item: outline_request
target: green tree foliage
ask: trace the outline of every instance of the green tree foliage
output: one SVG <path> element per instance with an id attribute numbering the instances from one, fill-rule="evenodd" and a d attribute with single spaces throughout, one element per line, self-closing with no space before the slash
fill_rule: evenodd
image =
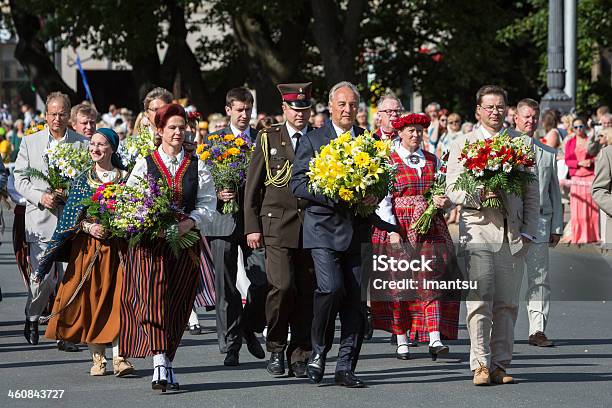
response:
<path id="1" fill-rule="evenodd" d="M 404 98 L 411 91 L 421 91 L 425 102 L 436 101 L 469 119 L 473 117 L 475 92 L 482 84 L 493 83 L 506 87 L 512 104 L 524 97 L 540 98 L 545 93 L 547 0 L 497 1 L 473 0 L 100 0 L 85 2 L 77 0 L 11 0 L 32 15 L 41 16 L 42 26 L 37 36 L 42 43 L 54 38 L 56 46 L 82 46 L 113 61 L 126 60 L 132 67 L 141 95 L 154 84 L 171 88 L 180 79 L 182 93 L 191 97 L 204 112 L 221 110 L 226 89 L 244 84 L 256 90 L 259 110 L 275 113 L 281 109 L 276 84 L 282 82 L 313 81 L 315 99 L 325 102 L 327 91 L 332 84 L 343 79 L 359 83 L 365 98 L 374 101 L 384 89 L 391 89 Z M 608 47 L 612 37 L 609 11 L 612 0 L 580 0 L 579 5 L 579 50 L 578 105 L 583 109 L 609 97 L 610 87 L 605 81 L 591 82 L 590 74 L 594 52 L 600 52 Z M 185 40 L 188 32 L 199 34 L 198 46 L 191 50 Z M 199 72 L 202 65 L 215 67 L 206 72 Z M 204 34 L 206 28 L 214 30 L 211 36 Z"/>
<path id="2" fill-rule="evenodd" d="M 577 10 L 578 15 L 577 26 L 577 63 L 577 92 L 576 105 L 579 112 L 592 110 L 602 103 L 612 104 L 612 90 L 610 86 L 609 75 L 607 80 L 602 77 L 596 79 L 592 78 L 592 68 L 595 61 L 600 58 L 603 52 L 611 47 L 612 37 L 612 16 L 610 12 L 612 5 L 612 0 L 579 0 Z M 545 89 L 547 62 L 547 53 L 548 0 L 525 0 L 525 7 L 528 12 L 525 16 L 515 19 L 511 24 L 499 31 L 498 38 L 501 42 L 511 48 L 522 49 L 526 45 L 531 45 L 537 53 L 537 58 L 539 71 L 537 76 L 541 91 Z"/>

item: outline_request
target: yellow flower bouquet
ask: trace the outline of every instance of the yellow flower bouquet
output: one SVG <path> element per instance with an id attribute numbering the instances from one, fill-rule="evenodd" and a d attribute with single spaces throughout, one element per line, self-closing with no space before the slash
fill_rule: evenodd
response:
<path id="1" fill-rule="evenodd" d="M 366 132 L 362 135 L 352 138 L 350 133 L 346 132 L 334 139 L 322 148 L 309 163 L 309 188 L 313 193 L 322 195 L 340 203 L 347 205 L 359 216 L 367 216 L 375 212 L 376 206 L 366 206 L 362 202 L 365 197 L 371 195 L 382 199 L 392 190 L 396 169 L 389 159 L 390 149 L 390 142 L 375 139 L 370 132 Z"/>

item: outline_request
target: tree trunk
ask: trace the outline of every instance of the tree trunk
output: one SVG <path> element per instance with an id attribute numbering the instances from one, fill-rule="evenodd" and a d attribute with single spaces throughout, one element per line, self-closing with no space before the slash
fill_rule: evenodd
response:
<path id="1" fill-rule="evenodd" d="M 196 107 L 200 110 L 208 110 L 208 100 L 205 93 L 205 86 L 200 68 L 200 64 L 187 42 L 186 38 L 188 33 L 185 17 L 185 8 L 177 2 L 173 0 L 167 2 L 168 11 L 170 15 L 170 26 L 168 34 L 168 49 L 162 65 L 163 76 L 168 79 L 180 72 L 181 89 L 186 95 L 175 95 L 175 97 L 187 96 Z"/>
<path id="2" fill-rule="evenodd" d="M 76 92 L 66 84 L 52 62 L 51 57 L 45 46 L 38 38 L 38 34 L 41 29 L 40 19 L 18 5 L 18 0 L 9 0 L 10 9 L 15 28 L 19 39 L 15 49 L 15 57 L 21 64 L 35 88 L 37 94 L 44 100 L 50 93 L 58 91 L 68 95 L 73 104 L 79 103 Z"/>
<path id="3" fill-rule="evenodd" d="M 305 53 L 304 42 L 308 25 L 304 23 L 310 19 L 310 12 L 309 8 L 304 8 L 295 19 L 286 19 L 280 30 L 280 39 L 275 43 L 269 34 L 271 30 L 267 26 L 263 18 L 243 13 L 236 13 L 231 16 L 235 35 L 242 53 L 243 62 L 250 72 L 251 84 L 257 92 L 257 110 L 269 113 L 280 112 L 280 96 L 276 87 L 277 83 L 300 82 L 307 80 L 299 77 L 299 69 Z"/>
<path id="4" fill-rule="evenodd" d="M 359 54 L 360 24 L 367 5 L 367 0 L 348 0 L 347 11 L 342 14 L 336 0 L 311 0 L 311 5 L 314 22 L 312 30 L 315 41 L 320 52 L 323 63 L 327 86 L 331 88 L 335 84 L 341 81 L 347 81 L 354 82 L 356 77 L 355 72 L 356 58 Z"/>

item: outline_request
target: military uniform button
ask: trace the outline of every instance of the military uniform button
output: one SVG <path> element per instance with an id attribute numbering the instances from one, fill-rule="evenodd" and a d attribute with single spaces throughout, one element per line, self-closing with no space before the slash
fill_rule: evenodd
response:
<path id="1" fill-rule="evenodd" d="M 298 212 L 301 212 L 301 209 L 298 209 Z"/>
<path id="2" fill-rule="evenodd" d="M 270 217 L 272 216 L 272 213 L 268 213 L 267 216 Z"/>

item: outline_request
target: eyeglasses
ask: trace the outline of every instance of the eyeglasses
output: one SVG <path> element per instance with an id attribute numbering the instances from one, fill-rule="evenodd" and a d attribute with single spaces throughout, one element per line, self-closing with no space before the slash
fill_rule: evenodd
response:
<path id="1" fill-rule="evenodd" d="M 385 110 L 380 110 L 380 112 L 382 112 L 388 115 L 389 116 L 394 115 L 398 116 L 401 114 L 401 110 L 397 109 L 395 110 L 391 109 L 387 109 Z"/>
<path id="2" fill-rule="evenodd" d="M 502 105 L 498 106 L 494 105 L 490 106 L 485 106 L 479 105 L 483 110 L 489 114 L 490 114 L 495 110 L 500 113 L 505 112 L 503 111 L 507 108 L 506 107 Z"/>
<path id="3" fill-rule="evenodd" d="M 573 129 L 577 130 L 581 130 L 585 128 L 585 126 L 583 125 L 576 125 L 578 126 L 573 126 Z"/>
<path id="4" fill-rule="evenodd" d="M 56 113 L 47 112 L 46 115 L 55 118 L 65 118 L 69 115 L 68 114 L 64 112 L 60 112 Z"/>

